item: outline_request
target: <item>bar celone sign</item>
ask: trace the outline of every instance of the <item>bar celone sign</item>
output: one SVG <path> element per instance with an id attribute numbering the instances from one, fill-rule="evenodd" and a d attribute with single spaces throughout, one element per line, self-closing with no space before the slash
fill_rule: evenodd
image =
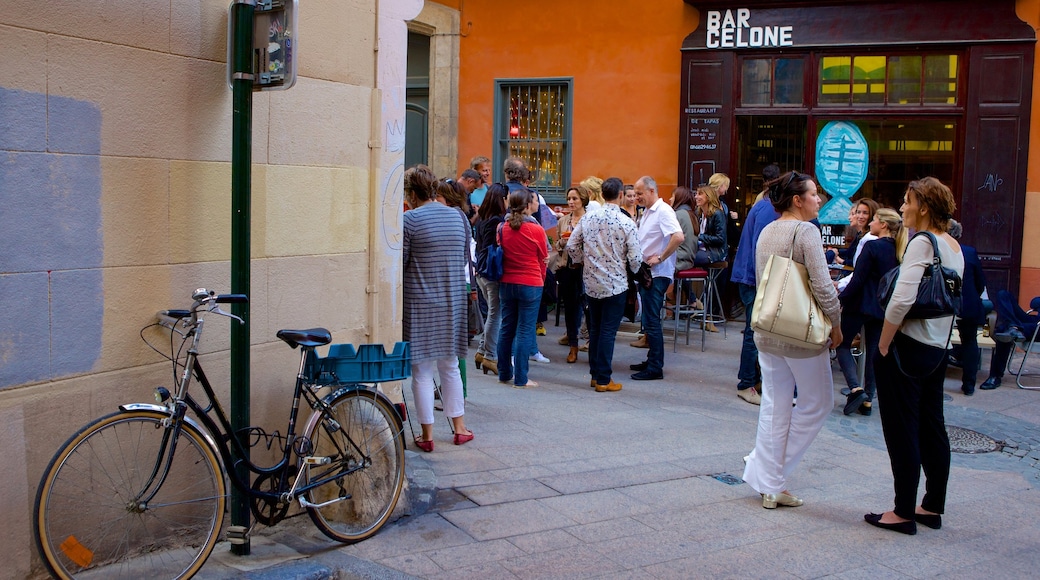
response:
<path id="1" fill-rule="evenodd" d="M 752 14 L 750 9 L 740 8 L 735 10 L 717 11 L 706 11 L 706 48 L 717 49 L 780 47 L 793 47 L 793 27 L 789 25 L 774 25 L 758 26 L 751 24 Z"/>

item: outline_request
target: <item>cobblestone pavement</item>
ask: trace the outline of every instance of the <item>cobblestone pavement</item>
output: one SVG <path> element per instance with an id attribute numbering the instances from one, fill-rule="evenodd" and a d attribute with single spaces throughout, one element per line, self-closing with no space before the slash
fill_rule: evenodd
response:
<path id="1" fill-rule="evenodd" d="M 597 393 L 590 389 L 586 354 L 575 365 L 562 362 L 568 348 L 556 345 L 563 328 L 550 325 L 538 344 L 552 364 L 532 364 L 531 376 L 542 387 L 517 390 L 470 368 L 466 420 L 477 439 L 454 447 L 446 421 L 437 416 L 434 453 L 408 452 L 409 491 L 396 520 L 367 541 L 346 547 L 330 544 L 302 517 L 258 534 L 258 556 L 242 559 L 215 553 L 200 578 L 360 577 L 481 578 L 678 578 L 701 577 L 796 578 L 1020 578 L 1036 576 L 1040 538 L 1040 394 L 1006 386 L 965 398 L 959 391 L 960 370 L 950 369 L 945 387 L 947 425 L 967 429 L 958 444 L 967 447 L 992 441 L 998 452 L 954 454 L 942 531 L 922 529 L 912 538 L 873 528 L 862 521 L 864 512 L 891 509 L 892 481 L 878 410 L 871 417 L 842 415 L 841 374 L 834 365 L 835 406 L 824 428 L 788 482 L 791 490 L 806 500 L 804 507 L 764 510 L 757 494 L 741 481 L 741 457 L 753 447 L 758 408 L 737 399 L 735 385 L 743 323 L 732 323 L 709 335 L 702 353 L 699 333 L 674 353 L 667 333 L 664 381 L 630 381 L 628 365 L 641 361 L 647 351 L 627 346 L 633 335 L 619 335 L 614 358 L 615 378 L 625 385 L 618 393 Z M 256 564 L 266 553 L 275 564 Z"/>

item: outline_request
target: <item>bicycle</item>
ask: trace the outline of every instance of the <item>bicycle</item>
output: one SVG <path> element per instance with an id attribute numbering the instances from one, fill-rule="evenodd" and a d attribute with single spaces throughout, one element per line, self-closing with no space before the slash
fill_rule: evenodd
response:
<path id="1" fill-rule="evenodd" d="M 246 295 L 218 295 L 205 289 L 197 289 L 189 310 L 163 310 L 140 334 L 146 343 L 173 363 L 175 393 L 159 386 L 155 391 L 157 404 L 130 403 L 80 429 L 59 449 L 44 472 L 34 503 L 34 535 L 40 555 L 51 574 L 59 578 L 188 578 L 197 573 L 212 552 L 222 530 L 227 497 L 226 477 L 248 497 L 256 522 L 272 526 L 286 517 L 292 503 L 297 500 L 323 534 L 339 542 L 354 543 L 372 536 L 388 521 L 399 499 L 405 478 L 403 424 L 407 416 L 404 404 L 393 404 L 375 387 L 337 377 L 338 358 L 317 356 L 315 348 L 331 343 L 330 332 L 321 328 L 279 331 L 276 336 L 302 353 L 285 437 L 254 427 L 245 429 L 251 447 L 263 439 L 279 443 L 280 459 L 273 466 L 260 466 L 247 459 L 246 448 L 235 435 L 197 356 L 206 312 L 243 320 L 219 308 L 218 304 L 247 302 Z M 145 330 L 155 325 L 170 329 L 170 355 L 165 355 L 145 338 Z M 295 432 L 301 397 L 313 410 L 298 436 Z M 193 377 L 205 392 L 204 406 L 188 392 Z M 228 531 L 228 540 L 243 542 L 248 530 L 233 526 Z M 252 484 L 239 478 L 235 468 L 243 464 L 256 476 Z M 405 348 L 398 379 L 408 375 L 407 343 L 398 343 Z"/>

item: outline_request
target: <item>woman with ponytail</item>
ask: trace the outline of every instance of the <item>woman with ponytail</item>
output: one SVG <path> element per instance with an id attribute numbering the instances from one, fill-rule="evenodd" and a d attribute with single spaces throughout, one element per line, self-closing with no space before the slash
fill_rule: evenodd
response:
<path id="1" fill-rule="evenodd" d="M 503 275 L 499 284 L 500 304 L 503 311 L 498 346 L 498 372 L 500 382 L 506 383 L 512 381 L 516 388 L 538 387 L 537 383 L 528 379 L 528 355 L 535 351 L 535 336 L 536 320 L 544 283 L 549 250 L 545 231 L 531 215 L 539 210 L 539 197 L 531 190 L 524 188 L 511 191 L 508 197 L 509 213 L 501 230 L 501 245 L 503 252 Z"/>
<path id="2" fill-rule="evenodd" d="M 842 333 L 846 339 L 836 351 L 838 362 L 850 391 L 844 406 L 844 414 L 849 415 L 856 411 L 863 415 L 871 415 L 872 403 L 876 393 L 874 365 L 885 314 L 878 301 L 878 284 L 883 275 L 899 265 L 898 259 L 907 244 L 906 230 L 898 213 L 889 208 L 877 209 L 869 225 L 869 233 L 877 238 L 863 244 L 857 265 L 849 282 L 838 296 L 843 308 L 842 321 Z M 850 337 L 859 333 L 862 328 L 861 348 L 865 353 L 865 385 L 859 385 L 857 367 L 851 352 Z"/>

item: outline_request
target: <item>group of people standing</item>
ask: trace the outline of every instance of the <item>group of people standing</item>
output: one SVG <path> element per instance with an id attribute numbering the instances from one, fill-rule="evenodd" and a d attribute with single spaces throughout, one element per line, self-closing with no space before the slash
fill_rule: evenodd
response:
<path id="1" fill-rule="evenodd" d="M 875 396 L 882 404 L 880 415 L 894 478 L 894 509 L 863 516 L 870 525 L 908 534 L 916 533 L 918 524 L 940 529 L 950 465 L 950 450 L 943 417 L 942 391 L 952 316 L 921 320 L 908 316 L 925 271 L 937 254 L 943 265 L 963 276 L 966 261 L 957 240 L 947 232 L 956 205 L 950 189 L 933 177 L 909 182 L 900 212 L 859 202 L 852 212 L 864 231 L 843 259 L 855 262 L 854 274 L 839 289 L 830 277 L 827 254 L 816 221 L 821 202 L 813 176 L 794 171 L 782 174 L 772 165 L 764 173 L 769 181 L 745 221 L 732 271 L 747 317 L 737 395 L 761 406 L 754 449 L 745 457 L 744 480 L 761 495 L 763 508 L 803 505 L 786 484 L 834 406 L 829 350 L 834 347 L 850 388 L 843 412 L 870 415 Z M 727 254 L 729 211 L 720 199 L 719 181 L 693 190 L 676 188 L 670 205 L 659 196 L 655 179 L 644 175 L 631 186 L 632 200 L 620 178 L 590 179 L 567 191 L 569 213 L 559 221 L 553 242 L 538 218 L 545 204 L 525 183 L 526 169 L 518 158 L 505 161 L 506 183 L 487 184 L 475 216 L 476 254 L 469 257 L 470 221 L 463 208 L 451 208 L 428 169 L 421 166 L 406 172 L 405 192 L 412 211 L 406 213 L 404 227 L 404 339 L 412 342 L 413 394 L 423 432 L 415 444 L 425 451 L 433 451 L 433 372 L 440 374 L 444 412 L 452 421 L 456 445 L 475 437 L 465 425 L 459 358 L 467 356 L 465 272 L 471 263 L 481 264 L 491 247 L 501 248 L 503 269 L 498 281 L 476 274 L 475 280 L 488 303 L 488 313 L 475 364 L 498 375 L 498 381 L 522 388 L 538 386 L 528 375 L 528 359 L 538 352 L 535 340 L 536 317 L 547 272 L 556 272 L 567 321 L 568 363 L 576 362 L 583 315 L 588 334 L 590 386 L 600 393 L 622 390 L 612 373 L 614 342 L 634 279 L 637 283 L 648 358 L 632 367 L 634 380 L 663 379 L 663 342 L 661 312 L 676 270 L 722 262 Z M 758 280 L 770 255 L 786 255 L 805 266 L 815 300 L 833 323 L 829 343 L 814 349 L 754 333 L 750 325 Z M 850 338 L 862 328 L 868 368 L 863 386 L 851 376 Z M 876 298 L 880 275 L 896 267 L 900 271 L 891 300 L 883 307 Z M 924 500 L 916 502 L 922 468 L 926 476 Z M 927 236 L 907 237 L 908 230 L 932 234 L 936 250 Z"/>
<path id="2" fill-rule="evenodd" d="M 843 371 L 847 371 L 849 336 L 864 330 L 862 339 L 867 353 L 868 377 L 865 387 L 853 381 L 843 412 L 869 414 L 875 390 L 881 406 L 881 422 L 891 462 L 895 491 L 895 508 L 880 514 L 868 513 L 863 517 L 870 525 L 907 534 L 916 534 L 918 524 L 940 529 L 950 465 L 950 448 L 943 417 L 943 389 L 947 352 L 953 315 L 920 320 L 909 316 L 925 271 L 937 254 L 944 266 L 962 276 L 966 268 L 960 244 L 947 232 L 956 204 L 949 188 L 933 177 L 909 182 L 900 211 L 868 206 L 870 239 L 863 237 L 845 259 L 856 261 L 854 274 L 840 293 L 831 279 L 819 229 L 804 222 L 816 220 L 821 202 L 812 176 L 792 171 L 768 181 L 763 201 L 756 203 L 745 225 L 744 235 L 755 236 L 755 279 L 741 272 L 740 289 L 745 304 L 754 303 L 754 281 L 760 278 L 770 255 L 789 255 L 806 268 L 815 300 L 833 323 L 830 342 L 814 350 L 751 332 L 760 368 L 760 413 L 755 448 L 745 459 L 744 480 L 762 496 L 763 507 L 800 506 L 804 502 L 789 491 L 786 483 L 833 407 L 833 388 L 828 349 L 837 348 Z M 887 306 L 878 303 L 877 286 L 882 274 L 899 267 L 895 289 Z M 754 371 L 744 366 L 755 362 L 742 356 L 740 381 L 754 381 Z M 917 505 L 917 495 L 922 469 L 926 477 L 924 499 Z M 907 242 L 907 230 L 926 232 L 936 239 L 935 249 L 928 236 L 915 236 Z"/>

